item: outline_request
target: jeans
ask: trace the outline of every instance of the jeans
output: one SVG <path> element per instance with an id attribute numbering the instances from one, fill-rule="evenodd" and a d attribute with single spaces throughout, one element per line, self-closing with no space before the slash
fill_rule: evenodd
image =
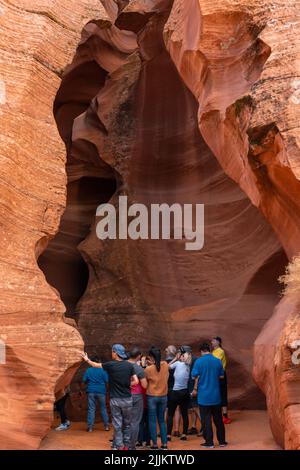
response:
<path id="1" fill-rule="evenodd" d="M 157 446 L 157 421 L 160 429 L 161 441 L 162 445 L 167 445 L 167 432 L 166 425 L 164 417 L 167 406 L 167 396 L 151 396 L 147 395 L 148 412 L 148 416 L 150 437 L 152 441 L 153 446 Z"/>
<path id="2" fill-rule="evenodd" d="M 188 389 L 183 389 L 185 390 L 172 391 L 169 393 L 168 408 L 168 435 L 172 435 L 173 421 L 174 416 L 177 406 L 179 406 L 183 420 L 183 434 L 187 434 L 189 421 L 188 416 L 188 410 L 190 403 L 191 398 Z"/>
<path id="3" fill-rule="evenodd" d="M 65 424 L 68 420 L 65 410 L 65 404 L 69 394 L 67 394 L 65 395 L 57 401 L 55 403 L 56 410 L 57 410 L 60 416 L 61 422 L 61 424 Z"/>
<path id="4" fill-rule="evenodd" d="M 88 404 L 87 423 L 89 428 L 92 428 L 94 426 L 97 401 L 99 402 L 102 419 L 105 426 L 109 425 L 109 419 L 106 407 L 106 395 L 97 393 L 88 393 Z"/>
<path id="5" fill-rule="evenodd" d="M 199 405 L 200 411 L 201 421 L 203 429 L 203 436 L 207 444 L 213 445 L 213 431 L 211 419 L 212 421 L 212 418 L 216 428 L 217 438 L 220 444 L 225 443 L 225 428 L 223 423 L 222 414 L 222 409 L 221 405 L 215 405 L 207 406 Z"/>
<path id="6" fill-rule="evenodd" d="M 114 429 L 113 448 L 121 449 L 125 447 L 129 448 L 131 443 L 131 429 L 132 407 L 132 397 L 128 398 L 110 398 L 110 405 L 112 417 L 112 422 Z"/>
<path id="7" fill-rule="evenodd" d="M 130 447 L 133 451 L 135 449 L 137 440 L 138 440 L 139 431 L 139 427 L 143 417 L 144 406 L 144 402 L 143 395 L 141 394 L 134 394 L 132 395 L 133 403 L 132 411 L 131 426 L 131 443 Z"/>

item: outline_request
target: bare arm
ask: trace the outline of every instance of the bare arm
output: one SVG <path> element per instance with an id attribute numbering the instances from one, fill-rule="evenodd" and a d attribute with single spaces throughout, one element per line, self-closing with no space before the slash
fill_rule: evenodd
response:
<path id="1" fill-rule="evenodd" d="M 177 353 L 174 358 L 175 359 L 172 359 L 168 365 L 169 369 L 170 367 L 170 366 L 179 360 L 181 354 L 179 353 Z"/>
<path id="2" fill-rule="evenodd" d="M 102 364 L 101 363 L 97 363 L 90 360 L 88 357 L 87 353 L 83 352 L 82 351 L 81 356 L 85 362 L 86 362 L 92 367 L 98 368 L 102 368 Z"/>
<path id="3" fill-rule="evenodd" d="M 131 387 L 138 384 L 139 383 L 139 379 L 138 379 L 137 375 L 133 375 L 131 378 Z"/>
<path id="4" fill-rule="evenodd" d="M 198 386 L 199 377 L 196 377 L 195 379 L 194 388 L 192 392 L 192 396 L 194 397 L 197 396 L 197 392 Z"/>
<path id="5" fill-rule="evenodd" d="M 148 382 L 146 378 L 141 378 L 143 379 L 140 379 L 141 386 L 145 389 L 147 389 L 148 383 Z"/>

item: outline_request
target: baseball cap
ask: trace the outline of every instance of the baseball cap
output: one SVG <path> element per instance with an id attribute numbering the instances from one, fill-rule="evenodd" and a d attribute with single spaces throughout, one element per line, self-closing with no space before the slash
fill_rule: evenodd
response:
<path id="1" fill-rule="evenodd" d="M 192 352 L 192 348 L 190 346 L 184 345 L 180 347 L 180 352 L 183 353 L 190 353 Z"/>
<path id="2" fill-rule="evenodd" d="M 127 359 L 127 356 L 126 351 L 123 345 L 119 344 L 114 344 L 112 347 L 112 351 L 114 351 L 119 357 L 123 359 Z"/>

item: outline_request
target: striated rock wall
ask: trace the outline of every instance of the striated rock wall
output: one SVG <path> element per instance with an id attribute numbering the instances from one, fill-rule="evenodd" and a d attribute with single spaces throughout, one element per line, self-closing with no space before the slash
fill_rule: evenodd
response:
<path id="1" fill-rule="evenodd" d="M 299 253 L 299 189 L 299 114 L 299 2 L 277 1 L 248 1 L 184 2 L 179 0 L 174 2 L 173 10 L 165 29 L 165 40 L 169 51 L 181 75 L 199 102 L 198 119 L 202 135 L 225 171 L 245 192 L 253 204 L 259 208 L 274 229 L 287 254 L 291 258 Z M 298 450 L 300 433 L 299 416 L 300 369 L 291 362 L 291 341 L 298 338 L 299 320 L 297 313 L 298 297 L 287 295 L 278 306 L 255 343 L 254 356 L 254 378 L 266 395 L 272 430 L 277 441 L 285 448 Z"/>
<path id="2" fill-rule="evenodd" d="M 237 133 L 242 136 L 244 150 L 248 149 L 247 133 L 253 100 L 247 99 L 235 104 L 259 77 L 271 49 L 257 37 L 262 28 L 244 7 L 220 15 L 213 12 L 205 34 L 198 13 L 198 3 L 139 2 L 125 2 L 118 11 L 114 2 L 104 2 L 108 12 L 84 28 L 81 41 L 71 66 L 66 70 L 54 107 L 57 124 L 68 151 L 68 174 L 70 180 L 78 180 L 92 174 L 101 181 L 115 179 L 116 193 L 106 199 L 116 204 L 119 194 L 126 194 L 130 202 L 157 203 L 206 203 L 206 242 L 202 252 L 185 252 L 182 242 L 162 240 L 108 240 L 101 243 L 96 237 L 94 224 L 89 235 L 79 244 L 79 250 L 90 268 L 88 286 L 74 313 L 88 350 L 106 355 L 112 342 L 122 340 L 129 346 L 137 341 L 146 349 L 153 343 L 190 343 L 196 346 L 200 340 L 217 333 L 223 337 L 230 358 L 231 394 L 232 405 L 240 407 L 262 407 L 263 402 L 251 378 L 253 342 L 278 300 L 278 277 L 287 262 L 279 242 L 269 225 L 241 190 L 225 173 L 235 180 L 246 190 L 242 182 L 230 173 L 208 137 L 207 130 L 217 139 L 219 135 L 219 124 L 214 122 L 204 129 L 199 124 L 200 110 L 196 88 L 218 113 L 218 105 L 234 118 L 231 135 L 235 143 Z M 200 58 L 206 64 L 215 57 L 217 63 L 211 66 L 212 72 L 202 69 Z M 232 169 L 241 172 L 240 161 L 232 155 Z M 227 51 L 238 28 L 237 46 Z M 186 59 L 180 47 L 180 37 L 188 50 Z M 211 59 L 198 50 L 203 41 L 203 48 Z M 223 40 L 219 55 L 214 49 Z M 243 178 L 249 178 L 244 168 Z M 253 182 L 253 194 L 258 192 Z M 232 71 L 229 65 L 235 61 Z"/>
<path id="3" fill-rule="evenodd" d="M 57 292 L 49 286 L 37 264 L 37 259 L 57 230 L 65 204 L 65 152 L 54 122 L 52 111 L 54 98 L 60 83 L 62 71 L 71 59 L 79 39 L 79 33 L 90 17 L 97 17 L 100 5 L 94 0 L 60 2 L 53 0 L 0 0 L 0 170 L 0 210 L 1 228 L 0 247 L 1 251 L 0 268 L 0 339 L 6 343 L 6 365 L 0 365 L 0 449 L 36 449 L 52 422 L 54 391 L 63 388 L 70 380 L 75 371 L 73 367 L 79 357 L 74 350 L 82 347 L 82 341 L 78 331 L 64 321 L 64 307 Z"/>

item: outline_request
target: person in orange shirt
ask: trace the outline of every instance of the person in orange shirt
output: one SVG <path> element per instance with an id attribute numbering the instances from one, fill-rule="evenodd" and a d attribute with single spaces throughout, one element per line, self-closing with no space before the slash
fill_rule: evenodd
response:
<path id="1" fill-rule="evenodd" d="M 167 430 L 165 420 L 165 413 L 167 406 L 169 368 L 167 362 L 161 360 L 161 352 L 159 348 L 152 347 L 149 352 L 148 361 L 149 365 L 145 370 L 145 374 L 147 381 L 147 395 L 148 415 L 150 436 L 152 441 L 152 449 L 158 449 L 157 438 L 157 421 L 160 429 L 161 443 L 161 449 L 167 449 Z"/>
<path id="2" fill-rule="evenodd" d="M 230 424 L 231 422 L 228 416 L 228 393 L 227 378 L 226 371 L 227 361 L 225 352 L 222 346 L 222 340 L 218 335 L 211 340 L 212 351 L 212 355 L 217 358 L 221 360 L 223 368 L 225 372 L 224 374 L 224 378 L 220 379 L 220 389 L 221 393 L 222 405 L 223 420 L 224 424 Z"/>

